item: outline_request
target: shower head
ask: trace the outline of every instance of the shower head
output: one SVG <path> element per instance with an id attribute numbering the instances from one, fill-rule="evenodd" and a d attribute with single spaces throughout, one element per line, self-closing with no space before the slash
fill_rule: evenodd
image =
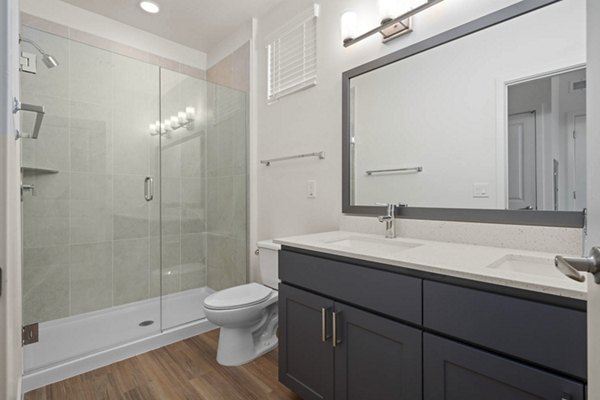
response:
<path id="1" fill-rule="evenodd" d="M 25 42 L 31 44 L 42 55 L 42 60 L 46 67 L 50 69 L 55 67 L 59 64 L 57 60 L 51 55 L 45 52 L 37 43 L 30 39 L 22 37 L 23 36 L 19 35 L 19 42 Z"/>
<path id="2" fill-rule="evenodd" d="M 42 60 L 43 62 L 47 67 L 48 68 L 53 68 L 59 65 L 58 64 L 58 63 L 54 57 L 48 54 L 43 54 Z"/>

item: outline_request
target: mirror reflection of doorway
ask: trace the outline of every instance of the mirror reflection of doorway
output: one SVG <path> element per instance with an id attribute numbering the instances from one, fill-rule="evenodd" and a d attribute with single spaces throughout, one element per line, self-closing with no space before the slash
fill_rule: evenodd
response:
<path id="1" fill-rule="evenodd" d="M 582 211 L 586 206 L 586 101 L 585 97 L 586 77 L 585 67 L 523 81 L 508 86 L 507 144 L 508 160 L 506 169 L 507 179 L 507 207 L 512 210 L 537 210 Z"/>
<path id="2" fill-rule="evenodd" d="M 509 201 L 509 209 L 514 210 L 537 210 L 536 172 L 536 116 L 535 111 L 509 115 L 508 121 L 508 177 L 509 185 L 508 189 Z"/>

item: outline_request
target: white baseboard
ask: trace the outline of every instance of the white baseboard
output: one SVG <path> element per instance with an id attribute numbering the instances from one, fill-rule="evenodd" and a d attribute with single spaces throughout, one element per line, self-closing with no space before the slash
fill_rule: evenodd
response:
<path id="1" fill-rule="evenodd" d="M 110 349 L 102 351 L 79 358 L 67 361 L 61 364 L 30 372 L 23 376 L 22 389 L 23 394 L 35 389 L 84 373 L 164 346 L 179 341 L 204 333 L 217 328 L 215 325 L 206 320 L 201 320 L 165 331 L 162 333 L 151 336 Z"/>

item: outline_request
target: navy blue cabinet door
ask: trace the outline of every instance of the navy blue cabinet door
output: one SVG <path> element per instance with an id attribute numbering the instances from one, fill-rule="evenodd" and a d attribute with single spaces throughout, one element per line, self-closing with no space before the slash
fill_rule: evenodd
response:
<path id="1" fill-rule="evenodd" d="M 515 362 L 474 348 L 425 333 L 423 338 L 424 360 L 424 400 L 537 400 L 542 399 L 555 400 L 584 400 L 584 385 L 580 383 Z"/>
<path id="2" fill-rule="evenodd" d="M 422 398 L 422 331 L 410 327 L 336 302 L 334 322 L 336 326 L 335 337 L 336 341 L 335 356 L 335 400 L 371 400 L 376 399 L 399 400 L 413 400 Z"/>
<path id="3" fill-rule="evenodd" d="M 334 304 L 331 300 L 281 283 L 279 294 L 280 339 L 279 346 L 279 380 L 289 388 L 298 394 L 305 400 L 334 400 L 334 350 L 331 339 L 331 318 Z M 325 341 L 322 340 L 325 333 Z"/>

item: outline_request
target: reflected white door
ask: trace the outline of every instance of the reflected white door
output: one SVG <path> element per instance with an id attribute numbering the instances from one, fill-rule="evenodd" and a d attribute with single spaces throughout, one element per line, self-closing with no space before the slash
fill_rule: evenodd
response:
<path id="1" fill-rule="evenodd" d="M 508 199 L 509 209 L 513 210 L 524 209 L 537 209 L 536 188 L 536 136 L 535 113 L 529 112 L 510 115 L 508 118 Z"/>
<path id="2" fill-rule="evenodd" d="M 574 144 L 574 206 L 573 210 L 583 210 L 586 206 L 586 195 L 587 197 L 586 184 L 587 175 L 586 168 L 586 151 L 587 147 L 586 126 L 586 115 L 578 115 L 574 117 L 574 130 L 573 134 Z"/>

